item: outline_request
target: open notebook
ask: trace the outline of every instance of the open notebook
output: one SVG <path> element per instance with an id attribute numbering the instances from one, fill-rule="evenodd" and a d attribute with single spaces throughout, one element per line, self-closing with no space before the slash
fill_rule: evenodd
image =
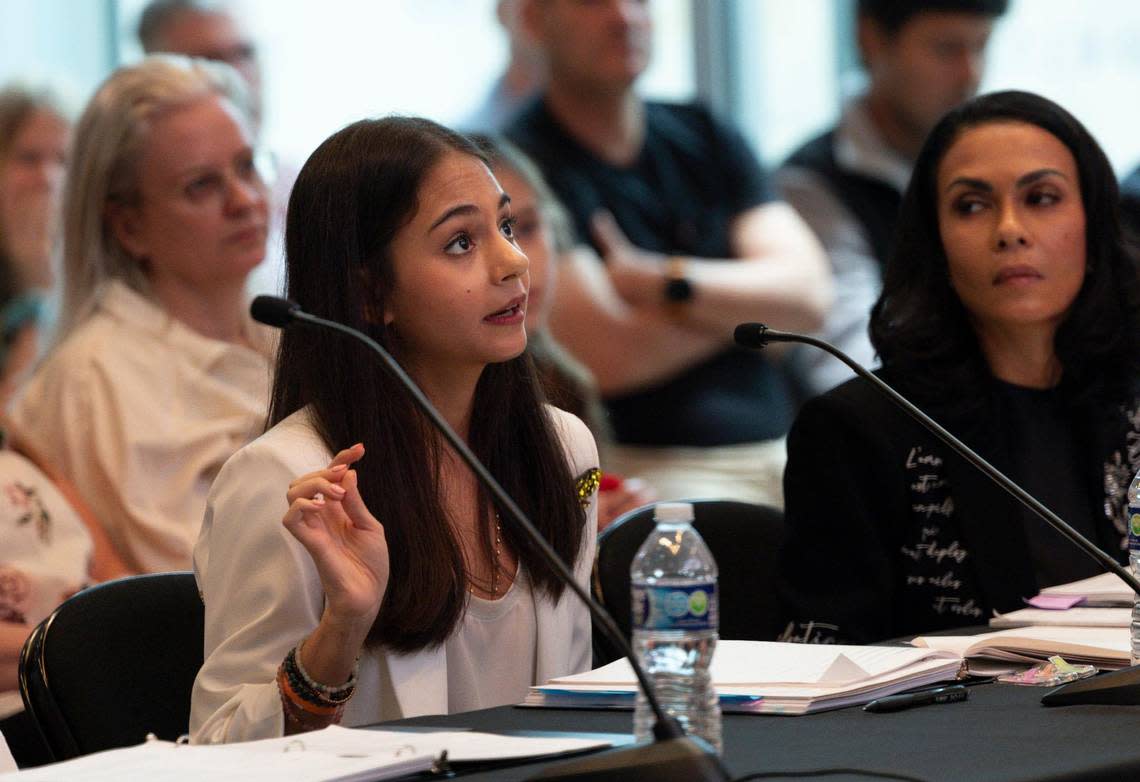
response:
<path id="1" fill-rule="evenodd" d="M 1071 663 L 1093 664 L 1099 668 L 1112 669 L 1127 666 L 1130 662 L 1130 641 L 1128 629 L 1107 627 L 1036 626 L 1011 629 L 971 636 L 928 636 L 915 638 L 911 643 L 921 648 L 936 649 L 971 658 L 981 658 L 1033 664 L 1058 653 Z"/>
<path id="2" fill-rule="evenodd" d="M 818 645 L 728 640 L 719 642 L 710 669 L 723 711 L 797 715 L 867 702 L 877 697 L 957 677 L 963 659 L 957 654 L 940 650 L 893 647 Z M 544 707 L 632 709 L 637 689 L 634 674 L 625 657 L 601 668 L 581 674 L 556 678 L 544 685 L 532 688 L 523 705 Z"/>
<path id="3" fill-rule="evenodd" d="M 349 782 L 393 779 L 434 769 L 445 751 L 448 763 L 473 763 L 558 756 L 611 746 L 611 741 L 580 737 L 521 737 L 465 731 L 411 732 L 343 728 L 335 725 L 319 731 L 278 738 L 221 745 L 179 745 L 169 742 L 152 740 L 133 747 L 106 751 L 51 765 L 0 776 L 6 782 L 30 782 L 64 780 L 79 782 L 120 782 L 124 780 L 147 780 L 153 782 L 197 782 L 201 780 L 242 780 L 246 782 Z"/>

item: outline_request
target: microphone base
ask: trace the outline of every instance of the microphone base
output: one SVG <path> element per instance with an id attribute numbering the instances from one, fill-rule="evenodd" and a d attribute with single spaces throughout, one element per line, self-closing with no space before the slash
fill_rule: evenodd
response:
<path id="1" fill-rule="evenodd" d="M 642 781 L 665 782 L 728 782 L 731 778 L 718 757 L 706 742 L 689 736 L 666 740 L 639 744 L 552 766 L 529 778 L 529 780 L 588 782 L 638 782 Z"/>
<path id="2" fill-rule="evenodd" d="M 1091 705 L 1140 705 L 1140 666 L 1131 666 L 1116 671 L 1108 672 L 1062 685 L 1047 693 L 1041 699 L 1045 706 Z"/>

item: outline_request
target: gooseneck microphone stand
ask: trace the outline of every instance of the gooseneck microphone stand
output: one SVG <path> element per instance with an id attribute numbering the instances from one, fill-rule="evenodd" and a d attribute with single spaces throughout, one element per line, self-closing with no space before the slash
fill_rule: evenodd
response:
<path id="1" fill-rule="evenodd" d="M 480 483 L 532 543 L 559 578 L 584 603 L 603 632 L 627 656 L 656 719 L 653 729 L 654 741 L 554 766 L 534 776 L 534 780 L 612 780 L 616 782 L 651 780 L 662 782 L 710 782 L 730 779 L 727 772 L 707 743 L 686 735 L 679 723 L 662 709 L 653 686 L 626 639 L 608 614 L 577 582 L 572 572 L 505 490 L 446 421 L 415 382 L 388 351 L 364 333 L 339 323 L 306 313 L 294 302 L 278 297 L 261 295 L 255 298 L 251 306 L 251 314 L 255 320 L 279 329 L 298 322 L 339 332 L 367 345 L 408 392 L 417 406 L 471 470 Z"/>
<path id="2" fill-rule="evenodd" d="M 1136 594 L 1140 596 L 1140 583 L 1133 574 L 960 440 L 886 383 L 828 342 L 811 336 L 773 330 L 760 323 L 744 323 L 735 328 L 734 337 L 737 344 L 748 348 L 761 349 L 773 342 L 786 342 L 806 344 L 825 351 L 841 361 L 972 465 L 986 475 L 994 483 L 1036 514 L 1104 568 L 1120 577 Z M 1045 695 L 1042 700 L 1047 705 L 1072 705 L 1080 703 L 1111 703 L 1140 705 L 1140 665 L 1065 685 Z"/>

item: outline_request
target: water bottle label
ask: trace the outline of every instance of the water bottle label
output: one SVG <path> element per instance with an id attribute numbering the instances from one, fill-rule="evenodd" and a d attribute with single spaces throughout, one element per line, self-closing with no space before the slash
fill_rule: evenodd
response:
<path id="1" fill-rule="evenodd" d="M 684 586 L 632 586 L 632 625 L 635 630 L 677 630 L 696 631 L 717 630 L 719 622 L 718 605 L 716 582 Z"/>
<path id="2" fill-rule="evenodd" d="M 1129 525 L 1128 536 L 1128 541 L 1129 549 L 1134 552 L 1140 552 L 1140 506 L 1133 505 L 1129 505 L 1128 510 Z"/>

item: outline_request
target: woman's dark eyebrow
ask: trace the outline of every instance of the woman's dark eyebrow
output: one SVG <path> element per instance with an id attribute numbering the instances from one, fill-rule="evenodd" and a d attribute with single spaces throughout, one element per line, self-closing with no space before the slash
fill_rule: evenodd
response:
<path id="1" fill-rule="evenodd" d="M 448 210 L 429 227 L 429 232 L 433 230 L 453 217 L 478 212 L 478 207 L 473 204 L 461 204 Z M 500 198 L 497 209 L 502 209 L 505 205 L 509 204 L 511 200 L 509 194 L 503 193 Z"/>
<path id="2" fill-rule="evenodd" d="M 1019 187 L 1031 184 L 1050 175 L 1054 175 L 1067 180 L 1068 178 L 1060 170 L 1049 168 L 1044 168 L 1026 174 L 1019 178 L 1016 183 Z"/>
<path id="3" fill-rule="evenodd" d="M 945 189 L 947 192 L 957 186 L 962 185 L 974 189 L 989 192 L 993 192 L 993 186 L 985 180 L 967 177 L 957 177 L 949 183 Z"/>
<path id="4" fill-rule="evenodd" d="M 1051 168 L 1045 168 L 1030 172 L 1018 178 L 1015 184 L 1019 187 L 1023 187 L 1051 175 L 1055 175 L 1065 179 L 1069 179 L 1061 171 Z M 992 192 L 994 188 L 990 183 L 984 180 L 968 177 L 957 177 L 946 186 L 946 192 L 958 185 L 963 185 L 967 187 L 985 192 Z"/>

